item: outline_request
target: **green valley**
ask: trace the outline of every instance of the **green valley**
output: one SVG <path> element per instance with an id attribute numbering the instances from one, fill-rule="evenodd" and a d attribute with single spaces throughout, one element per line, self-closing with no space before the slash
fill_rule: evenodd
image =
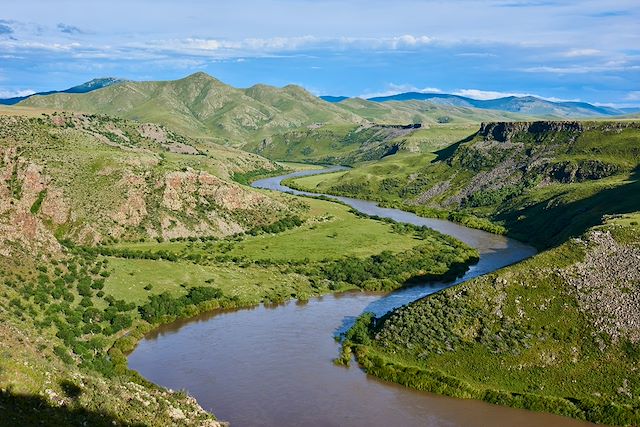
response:
<path id="1" fill-rule="evenodd" d="M 479 258 L 475 250 L 447 236 L 428 229 L 363 218 L 342 204 L 257 190 L 237 184 L 230 178 L 242 174 L 282 172 L 283 167 L 254 154 L 216 145 L 206 145 L 161 126 L 98 115 L 19 109 L 24 115 L 1 115 L 3 202 L 0 281 L 0 353 L 0 406 L 13 408 L 3 422 L 28 426 L 45 415 L 58 424 L 89 423 L 93 425 L 167 425 L 182 420 L 188 425 L 219 425 L 187 394 L 156 387 L 127 368 L 126 355 L 146 333 L 159 324 L 220 308 L 238 308 L 312 297 L 345 290 L 392 290 L 414 277 L 449 278 L 459 274 Z"/>

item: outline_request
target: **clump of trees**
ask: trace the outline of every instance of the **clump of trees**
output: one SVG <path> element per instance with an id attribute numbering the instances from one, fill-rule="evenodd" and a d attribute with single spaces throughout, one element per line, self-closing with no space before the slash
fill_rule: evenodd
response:
<path id="1" fill-rule="evenodd" d="M 178 317 L 185 313 L 190 306 L 197 306 L 208 301 L 220 299 L 224 296 L 220 289 L 211 287 L 193 287 L 188 290 L 187 294 L 180 296 L 174 296 L 167 292 L 150 296 L 149 301 L 138 309 L 140 314 L 143 319 L 151 323 L 159 323 L 163 318 L 170 317 Z"/>
<path id="2" fill-rule="evenodd" d="M 255 227 L 245 233 L 254 236 L 263 233 L 273 234 L 280 233 L 293 228 L 301 226 L 305 222 L 297 216 L 287 216 L 271 224 Z"/>

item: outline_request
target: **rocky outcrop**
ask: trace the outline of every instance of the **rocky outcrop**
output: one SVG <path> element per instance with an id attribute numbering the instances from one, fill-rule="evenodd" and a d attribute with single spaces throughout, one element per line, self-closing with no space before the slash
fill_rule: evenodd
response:
<path id="1" fill-rule="evenodd" d="M 640 295 L 637 291 L 637 287 L 640 283 L 640 246 L 636 244 L 621 244 L 614 239 L 610 231 L 590 231 L 585 240 L 578 240 L 584 246 L 586 254 L 584 260 L 561 272 L 571 292 L 575 297 L 581 309 L 593 322 L 595 329 L 610 336 L 614 342 L 624 337 L 634 342 L 640 342 Z"/>
<path id="2" fill-rule="evenodd" d="M 545 176 L 551 180 L 563 183 L 583 182 L 584 181 L 601 179 L 621 172 L 620 168 L 616 165 L 596 160 L 582 160 L 584 161 L 574 162 L 567 161 L 546 165 L 541 172 Z"/>
<path id="3" fill-rule="evenodd" d="M 57 114 L 47 118 L 29 119 L 22 117 L 0 116 L 0 237 L 0 252 L 8 256 L 18 250 L 35 251 L 39 248 L 49 254 L 61 250 L 57 238 L 69 239 L 79 244 L 93 244 L 109 239 L 140 239 L 161 237 L 225 236 L 241 232 L 253 227 L 270 223 L 290 211 L 283 200 L 242 186 L 225 178 L 234 173 L 276 167 L 272 163 L 255 155 L 224 147 L 207 148 L 207 155 L 196 151 L 167 156 L 166 151 L 180 152 L 179 146 L 194 148 L 186 144 L 189 140 L 160 126 L 135 123 L 120 119 L 79 114 Z"/>
<path id="4" fill-rule="evenodd" d="M 16 147 L 0 148 L 0 157 L 2 161 L 0 168 L 0 237 L 0 255 L 11 256 L 21 252 L 27 252 L 33 254 L 58 254 L 61 249 L 59 244 L 43 221 L 49 221 L 54 224 L 59 224 L 67 220 L 69 212 L 60 192 L 52 191 L 50 197 L 47 191 L 49 180 L 42 172 L 42 167 L 20 157 Z"/>
<path id="5" fill-rule="evenodd" d="M 532 122 L 492 122 L 482 123 L 480 129 L 477 134 L 486 140 L 492 140 L 502 142 L 509 142 L 516 136 L 520 136 L 529 135 L 535 139 L 552 137 L 552 135 L 561 133 L 577 135 L 585 131 L 597 129 L 606 132 L 619 132 L 625 129 L 633 128 L 640 129 L 640 122 L 628 121 L 594 122 L 572 121 L 534 121 Z"/>
<path id="6" fill-rule="evenodd" d="M 500 122 L 482 123 L 478 135 L 487 140 L 493 140 L 501 142 L 510 142 L 515 135 L 524 133 L 536 136 L 548 135 L 548 134 L 561 132 L 572 133 L 579 133 L 583 131 L 583 123 L 576 121 L 536 121 L 534 122 Z"/>

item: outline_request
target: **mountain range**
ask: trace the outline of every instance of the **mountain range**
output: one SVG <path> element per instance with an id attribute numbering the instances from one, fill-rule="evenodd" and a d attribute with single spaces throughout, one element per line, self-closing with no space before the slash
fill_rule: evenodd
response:
<path id="1" fill-rule="evenodd" d="M 112 85 L 116 83 L 122 82 L 125 80 L 112 77 L 108 77 L 104 78 L 97 78 L 79 85 L 60 91 L 55 90 L 43 92 L 39 92 L 23 96 L 0 99 L 0 105 L 14 105 L 35 95 L 48 95 L 60 93 L 78 94 L 82 93 L 86 93 Z"/>
<path id="2" fill-rule="evenodd" d="M 261 141 L 274 135 L 310 126 L 349 125 L 354 127 L 372 122 L 383 124 L 404 124 L 413 123 L 434 124 L 446 122 L 467 123 L 478 123 L 484 120 L 516 120 L 523 117 L 512 113 L 421 102 L 393 103 L 379 103 L 351 98 L 340 103 L 329 103 L 315 96 L 299 86 L 289 85 L 281 88 L 260 84 L 245 89 L 232 87 L 202 72 L 198 72 L 182 79 L 171 81 L 150 81 L 144 82 L 124 81 L 86 93 L 62 93 L 32 96 L 18 104 L 21 106 L 104 114 L 118 117 L 162 124 L 188 136 L 202 140 L 226 144 L 241 145 L 254 141 Z"/>
<path id="3" fill-rule="evenodd" d="M 577 102 L 552 102 L 533 97 L 509 97 L 492 100 L 477 100 L 456 95 L 419 93 L 415 92 L 369 99 L 334 97 L 317 97 L 298 85 L 279 87 L 259 84 L 246 88 L 235 88 L 203 72 L 198 72 L 182 79 L 170 81 L 134 81 L 114 79 L 97 79 L 64 91 L 35 94 L 19 102 L 20 106 L 108 115 L 145 122 L 158 123 L 197 140 L 237 146 L 254 146 L 282 134 L 289 134 L 285 139 L 291 141 L 291 132 L 301 129 L 319 129 L 336 125 L 347 126 L 340 133 L 346 135 L 358 126 L 420 123 L 425 127 L 449 124 L 475 124 L 488 121 L 514 121 L 541 118 L 563 119 L 577 117 L 592 118 L 622 115 L 629 112 Z"/>
<path id="4" fill-rule="evenodd" d="M 388 96 L 366 98 L 370 101 L 380 103 L 396 101 L 402 102 L 411 101 L 427 101 L 435 104 L 453 106 L 493 110 L 524 114 L 532 116 L 567 118 L 625 115 L 630 113 L 637 112 L 640 108 L 632 108 L 620 109 L 604 106 L 598 106 L 583 102 L 573 102 L 567 101 L 559 102 L 551 101 L 532 96 L 511 96 L 486 100 L 480 100 L 458 95 L 438 93 L 406 92 Z M 320 96 L 328 102 L 337 103 L 343 102 L 350 98 L 341 96 Z"/>

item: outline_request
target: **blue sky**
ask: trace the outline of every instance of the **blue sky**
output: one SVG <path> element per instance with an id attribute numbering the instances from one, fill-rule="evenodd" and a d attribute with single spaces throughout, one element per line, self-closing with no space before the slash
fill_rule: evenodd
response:
<path id="1" fill-rule="evenodd" d="M 532 94 L 551 99 L 576 100 L 619 106 L 640 106 L 640 0 L 605 1 L 503 0 L 424 1 L 418 0 L 350 0 L 237 0 L 230 2 L 195 0 L 112 0 L 108 1 L 46 0 L 4 1 L 0 13 L 0 98 L 48 89 L 63 89 L 97 77 L 112 76 L 138 80 L 174 79 L 202 70 L 234 86 L 247 87 L 259 82 L 280 86 L 292 83 L 300 84 L 316 94 L 367 96 L 395 93 L 410 90 L 456 93 L 484 99 L 509 94 Z"/>

